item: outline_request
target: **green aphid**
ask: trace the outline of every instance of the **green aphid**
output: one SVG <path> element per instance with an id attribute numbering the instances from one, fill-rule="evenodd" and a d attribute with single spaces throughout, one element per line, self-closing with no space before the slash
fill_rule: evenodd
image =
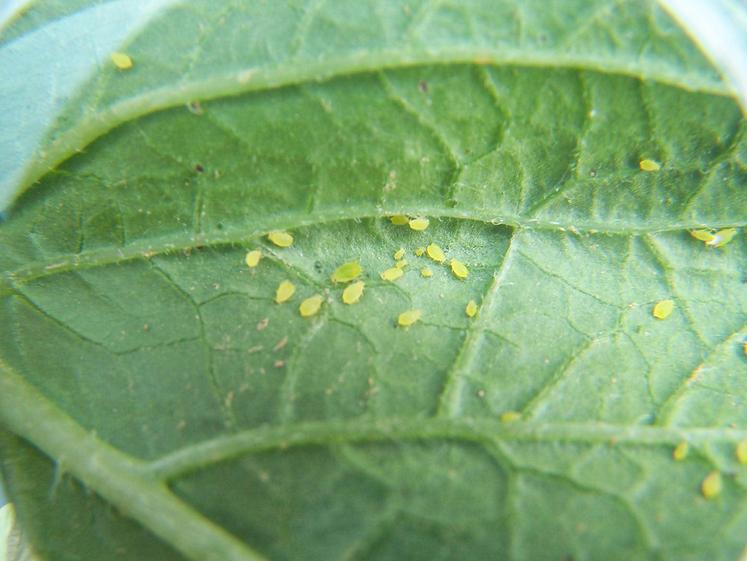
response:
<path id="1" fill-rule="evenodd" d="M 421 311 L 416 309 L 412 309 L 401 313 L 398 317 L 398 325 L 402 327 L 408 327 L 420 320 L 422 315 Z"/>
<path id="2" fill-rule="evenodd" d="M 706 243 L 710 243 L 714 240 L 715 236 L 713 232 L 707 229 L 701 229 L 697 230 L 691 230 L 690 235 L 695 238 Z"/>
<path id="3" fill-rule="evenodd" d="M 339 266 L 331 275 L 331 280 L 336 283 L 344 283 L 352 281 L 361 275 L 363 271 L 361 265 L 356 261 L 352 261 Z"/>
<path id="4" fill-rule="evenodd" d="M 380 273 L 381 280 L 389 281 L 393 282 L 402 277 L 404 273 L 402 269 L 397 267 L 392 267 Z"/>
<path id="5" fill-rule="evenodd" d="M 678 443 L 672 452 L 672 456 L 675 461 L 680 461 L 684 460 L 687 456 L 689 452 L 689 444 L 683 440 L 682 442 Z"/>
<path id="6" fill-rule="evenodd" d="M 661 164 L 654 160 L 648 159 L 644 159 L 640 161 L 639 166 L 642 171 L 652 172 L 657 171 L 661 169 Z"/>
<path id="7" fill-rule="evenodd" d="M 736 447 L 735 454 L 737 459 L 740 464 L 747 464 L 747 440 L 743 440 L 738 443 Z"/>
<path id="8" fill-rule="evenodd" d="M 521 413 L 516 411 L 506 411 L 500 415 L 500 421 L 503 423 L 512 423 L 521 420 Z"/>
<path id="9" fill-rule="evenodd" d="M 711 471 L 704 479 L 701 484 L 701 490 L 703 497 L 709 500 L 714 499 L 720 495 L 723 489 L 723 480 L 719 471 Z"/>
<path id="10" fill-rule="evenodd" d="M 708 245 L 712 247 L 721 248 L 727 244 L 736 236 L 737 230 L 736 228 L 728 228 L 717 231 L 714 235 L 714 238 L 706 243 Z"/>
<path id="11" fill-rule="evenodd" d="M 652 315 L 658 319 L 663 320 L 669 317 L 673 311 L 675 306 L 674 301 L 670 299 L 666 299 L 656 303 L 652 310 Z"/>

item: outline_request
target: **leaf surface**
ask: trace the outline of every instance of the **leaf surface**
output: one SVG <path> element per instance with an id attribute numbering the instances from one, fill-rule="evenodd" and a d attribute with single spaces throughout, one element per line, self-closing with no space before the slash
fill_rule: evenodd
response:
<path id="1" fill-rule="evenodd" d="M 0 325 L 0 405 L 2 468 L 19 515 L 39 556 L 48 559 L 516 559 L 736 559 L 746 544 L 747 473 L 734 456 L 735 445 L 747 437 L 747 364 L 741 344 L 747 336 L 746 245 L 747 205 L 744 121 L 730 90 L 672 21 L 652 3 L 599 2 L 335 3 L 150 3 L 144 11 L 127 2 L 32 6 L 0 42 L 0 69 L 42 68 L 18 97 L 19 80 L 2 86 L 3 202 L 14 202 L 0 228 Z M 358 304 L 345 305 L 331 272 L 350 261 L 360 262 L 365 290 Z M 59 66 L 39 56 L 38 45 L 72 45 L 84 31 L 94 38 Z M 731 243 L 715 249 L 689 235 L 692 228 L 740 228 Z M 724 489 L 713 501 L 702 497 L 699 484 L 713 469 L 723 473 Z M 379 277 L 401 247 L 406 251 L 403 277 L 391 283 Z M 430 218 L 424 232 L 390 223 L 396 213 Z M 297 305 L 317 293 L 325 297 L 319 313 L 304 319 Z M 448 259 L 441 265 L 414 251 L 435 242 Z M 275 304 L 275 289 L 286 279 L 297 289 L 290 302 Z M 276 247 L 264 234 L 277 229 L 294 235 L 291 247 Z M 122 72 L 108 60 L 112 50 L 129 54 L 135 66 Z M 660 300 L 674 300 L 674 312 L 661 321 L 651 314 Z M 400 312 L 420 309 L 421 320 L 406 328 L 396 325 Z M 467 279 L 457 279 L 447 264 L 453 257 L 468 267 Z M 263 251 L 259 265 L 249 269 L 244 256 L 252 248 Z M 684 440 L 691 450 L 681 462 L 671 458 L 674 447 Z M 642 171 L 644 158 L 660 163 L 658 171 Z M 470 299 L 479 305 L 474 319 L 464 313 Z M 59 93 L 39 104 L 52 85 Z"/>

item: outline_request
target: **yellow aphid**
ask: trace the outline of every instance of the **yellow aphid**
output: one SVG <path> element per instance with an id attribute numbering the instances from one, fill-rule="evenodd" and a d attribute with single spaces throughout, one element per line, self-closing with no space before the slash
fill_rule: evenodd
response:
<path id="1" fill-rule="evenodd" d="M 274 231 L 267 234 L 268 239 L 274 244 L 279 247 L 283 247 L 283 248 L 291 246 L 293 243 L 294 239 L 292 235 L 284 231 Z"/>
<path id="2" fill-rule="evenodd" d="M 462 279 L 466 279 L 469 273 L 467 267 L 461 262 L 455 259 L 451 259 L 450 265 L 453 273 L 457 278 Z"/>
<path id="3" fill-rule="evenodd" d="M 404 269 L 408 264 L 407 260 L 403 260 L 405 259 L 398 261 L 397 262 L 395 266 L 400 269 Z"/>
<path id="4" fill-rule="evenodd" d="M 427 255 L 434 261 L 441 263 L 443 263 L 446 259 L 445 255 L 442 249 L 436 243 L 431 243 L 426 249 Z"/>
<path id="5" fill-rule="evenodd" d="M 247 253 L 245 258 L 245 262 L 248 267 L 252 268 L 257 266 L 262 256 L 261 251 L 259 250 L 252 250 Z"/>
<path id="6" fill-rule="evenodd" d="M 506 411 L 500 415 L 500 421 L 503 423 L 511 423 L 517 421 L 521 419 L 521 413 L 514 411 Z"/>
<path id="7" fill-rule="evenodd" d="M 400 260 L 404 257 L 405 253 L 405 249 L 401 248 L 395 252 L 393 256 L 395 260 Z"/>
<path id="8" fill-rule="evenodd" d="M 467 304 L 465 310 L 466 315 L 471 318 L 475 316 L 478 310 L 476 301 L 474 300 L 470 300 Z"/>
<path id="9" fill-rule="evenodd" d="M 423 267 L 420 272 L 422 277 L 427 278 L 429 278 L 433 276 L 433 274 L 432 270 L 428 267 Z"/>
<path id="10" fill-rule="evenodd" d="M 415 255 L 419 257 L 420 256 L 421 256 L 426 252 L 426 248 L 424 247 L 417 247 L 415 251 Z"/>
<path id="11" fill-rule="evenodd" d="M 747 440 L 743 440 L 737 444 L 735 454 L 737 459 L 740 464 L 747 464 Z"/>
<path id="12" fill-rule="evenodd" d="M 691 230 L 690 233 L 691 236 L 699 240 L 704 242 L 709 243 L 714 240 L 715 236 L 710 230 L 704 229 L 698 230 Z"/>
<path id="13" fill-rule="evenodd" d="M 133 62 L 130 56 L 124 53 L 116 52 L 111 54 L 111 59 L 114 64 L 117 68 L 121 70 L 125 70 L 129 69 L 133 67 Z"/>
<path id="14" fill-rule="evenodd" d="M 361 265 L 356 261 L 352 261 L 339 266 L 331 275 L 331 280 L 336 283 L 339 282 L 343 283 L 352 281 L 358 277 L 363 271 Z"/>
<path id="15" fill-rule="evenodd" d="M 640 161 L 640 170 L 650 172 L 661 170 L 661 165 L 657 162 L 653 160 L 649 159 L 644 159 Z"/>
<path id="16" fill-rule="evenodd" d="M 392 267 L 380 273 L 381 280 L 390 281 L 394 281 L 402 277 L 404 273 L 402 269 L 396 267 Z"/>
<path id="17" fill-rule="evenodd" d="M 295 292 L 295 287 L 290 281 L 284 280 L 278 286 L 276 290 L 276 295 L 275 299 L 276 303 L 282 303 L 288 301 L 292 297 Z"/>
<path id="18" fill-rule="evenodd" d="M 738 231 L 734 228 L 726 228 L 728 229 L 723 229 L 716 232 L 713 239 L 707 242 L 706 241 L 707 245 L 718 248 L 722 247 L 729 243 L 735 236 Z"/>
<path id="19" fill-rule="evenodd" d="M 661 300 L 655 304 L 653 308 L 652 313 L 654 317 L 661 320 L 665 319 L 670 316 L 674 309 L 674 300 Z"/>
<path id="20" fill-rule="evenodd" d="M 365 285 L 363 281 L 357 281 L 347 286 L 344 290 L 342 296 L 343 303 L 348 304 L 354 304 L 358 302 L 363 293 Z"/>
<path id="21" fill-rule="evenodd" d="M 684 441 L 677 444 L 673 451 L 672 456 L 675 461 L 680 461 L 684 460 L 687 456 L 689 452 L 689 444 Z"/>
<path id="22" fill-rule="evenodd" d="M 407 327 L 412 325 L 418 321 L 422 315 L 420 310 L 412 309 L 414 310 L 409 310 L 402 313 L 398 316 L 398 325 L 403 327 Z"/>
<path id="23" fill-rule="evenodd" d="M 323 297 L 320 295 L 314 295 L 302 301 L 299 307 L 299 311 L 302 317 L 309 317 L 315 315 L 319 310 L 323 301 Z"/>
<path id="24" fill-rule="evenodd" d="M 414 218 L 409 220 L 409 225 L 412 230 L 418 231 L 422 231 L 426 229 L 429 224 L 429 220 L 423 217 Z"/>
<path id="25" fill-rule="evenodd" d="M 722 492 L 723 486 L 722 475 L 717 471 L 711 471 L 704 479 L 701 484 L 701 492 L 706 499 L 712 499 L 717 497 Z"/>
<path id="26" fill-rule="evenodd" d="M 395 215 L 390 217 L 390 220 L 392 224 L 397 225 L 407 225 L 409 222 L 409 218 L 405 215 Z"/>

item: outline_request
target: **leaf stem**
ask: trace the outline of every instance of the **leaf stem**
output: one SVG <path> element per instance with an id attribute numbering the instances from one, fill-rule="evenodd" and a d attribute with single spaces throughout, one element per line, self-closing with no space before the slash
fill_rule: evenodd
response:
<path id="1" fill-rule="evenodd" d="M 173 494 L 164 483 L 150 476 L 144 468 L 145 464 L 112 447 L 78 424 L 0 359 L 0 422 L 13 432 L 33 444 L 55 461 L 63 463 L 66 470 L 117 508 L 125 515 L 134 519 L 193 561 L 264 561 L 264 557 L 253 551 L 242 542 L 203 516 Z"/>

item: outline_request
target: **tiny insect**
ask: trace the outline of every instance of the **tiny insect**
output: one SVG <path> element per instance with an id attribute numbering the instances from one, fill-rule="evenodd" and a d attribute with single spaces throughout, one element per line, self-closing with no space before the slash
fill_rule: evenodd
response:
<path id="1" fill-rule="evenodd" d="M 276 290 L 275 302 L 279 304 L 287 301 L 294 295 L 295 291 L 295 286 L 290 281 L 284 280 L 278 286 Z"/>
<path id="2" fill-rule="evenodd" d="M 426 248 L 424 247 L 417 247 L 415 251 L 415 255 L 419 257 L 423 255 L 426 251 Z"/>
<path id="3" fill-rule="evenodd" d="M 668 318 L 674 310 L 674 301 L 668 299 L 657 302 L 652 309 L 652 313 L 655 318 L 662 320 Z"/>
<path id="4" fill-rule="evenodd" d="M 691 230 L 690 233 L 691 236 L 699 240 L 704 242 L 709 243 L 714 240 L 715 236 L 710 230 L 706 229 L 701 229 L 699 230 Z"/>
<path id="5" fill-rule="evenodd" d="M 398 260 L 395 266 L 400 269 L 404 269 L 408 264 L 408 261 L 404 259 L 403 259 L 399 261 Z"/>
<path id="6" fill-rule="evenodd" d="M 465 312 L 467 316 L 471 318 L 475 316 L 478 310 L 476 301 L 474 300 L 470 300 L 467 304 L 465 308 Z"/>
<path id="7" fill-rule="evenodd" d="M 336 283 L 345 283 L 353 280 L 360 276 L 363 271 L 363 269 L 357 261 L 351 261 L 341 265 L 331 274 L 331 280 Z"/>
<path id="8" fill-rule="evenodd" d="M 429 278 L 433 276 L 433 274 L 432 270 L 428 267 L 423 267 L 420 271 L 421 276 L 425 278 Z"/>
<path id="9" fill-rule="evenodd" d="M 392 267 L 380 273 L 381 280 L 390 281 L 394 281 L 402 277 L 404 273 L 402 269 L 397 267 Z"/>
<path id="10" fill-rule="evenodd" d="M 684 460 L 687 456 L 689 452 L 689 444 L 684 441 L 677 444 L 672 453 L 672 456 L 675 461 L 680 461 Z"/>
<path id="11" fill-rule="evenodd" d="M 390 222 L 394 225 L 407 225 L 409 222 L 409 218 L 405 215 L 394 215 L 390 217 Z"/>
<path id="12" fill-rule="evenodd" d="M 358 302 L 362 295 L 364 290 L 365 285 L 363 281 L 357 281 L 347 286 L 344 290 L 342 295 L 342 299 L 343 303 L 348 304 L 354 304 Z"/>
<path id="13" fill-rule="evenodd" d="M 320 295 L 314 295 L 302 301 L 299 307 L 299 311 L 301 316 L 305 317 L 309 317 L 315 315 L 319 310 L 323 301 L 323 297 Z"/>
<path id="14" fill-rule="evenodd" d="M 641 160 L 639 165 L 641 170 L 649 172 L 657 171 L 661 169 L 661 164 L 656 161 L 648 159 Z"/>
<path id="15" fill-rule="evenodd" d="M 506 411 L 500 415 L 500 421 L 503 423 L 511 423 L 517 421 L 521 419 L 521 413 L 514 411 Z"/>
<path id="16" fill-rule="evenodd" d="M 395 260 L 400 260 L 404 257 L 405 253 L 405 249 L 403 248 L 401 248 L 395 252 L 393 256 Z"/>
<path id="17" fill-rule="evenodd" d="M 262 256 L 261 251 L 257 249 L 258 250 L 253 250 L 248 252 L 245 258 L 245 262 L 248 267 L 253 268 L 257 266 Z"/>
<path id="18" fill-rule="evenodd" d="M 419 321 L 422 315 L 420 310 L 414 309 L 400 313 L 398 317 L 398 325 L 402 327 L 408 327 Z"/>
<path id="19" fill-rule="evenodd" d="M 267 234 L 267 238 L 274 244 L 279 247 L 285 248 L 290 246 L 294 243 L 294 239 L 292 235 L 284 231 L 272 231 Z"/>
<path id="20" fill-rule="evenodd" d="M 469 273 L 467 267 L 461 262 L 455 259 L 451 259 L 450 265 L 453 273 L 457 278 L 462 279 L 466 279 Z"/>
<path id="21" fill-rule="evenodd" d="M 111 59 L 113 63 L 117 68 L 121 70 L 125 70 L 129 69 L 133 67 L 133 63 L 132 58 L 128 55 L 124 53 L 116 52 L 111 54 Z"/>
<path id="22" fill-rule="evenodd" d="M 426 229 L 429 225 L 429 219 L 422 217 L 414 218 L 409 220 L 409 225 L 412 230 L 418 231 L 422 231 Z"/>
<path id="23" fill-rule="evenodd" d="M 432 243 L 426 247 L 426 251 L 428 256 L 434 261 L 439 263 L 443 263 L 446 259 L 445 255 L 442 249 L 436 243 Z"/>
<path id="24" fill-rule="evenodd" d="M 738 231 L 734 228 L 728 228 L 717 231 L 714 235 L 713 239 L 705 243 L 709 246 L 719 248 L 724 246 L 730 242 L 735 236 Z"/>
<path id="25" fill-rule="evenodd" d="M 703 496 L 707 499 L 714 499 L 722 492 L 723 486 L 722 475 L 717 471 L 711 471 L 704 479 L 701 484 L 701 491 Z"/>
<path id="26" fill-rule="evenodd" d="M 747 464 L 747 440 L 743 440 L 737 444 L 736 448 L 735 453 L 737 459 L 740 464 Z"/>

